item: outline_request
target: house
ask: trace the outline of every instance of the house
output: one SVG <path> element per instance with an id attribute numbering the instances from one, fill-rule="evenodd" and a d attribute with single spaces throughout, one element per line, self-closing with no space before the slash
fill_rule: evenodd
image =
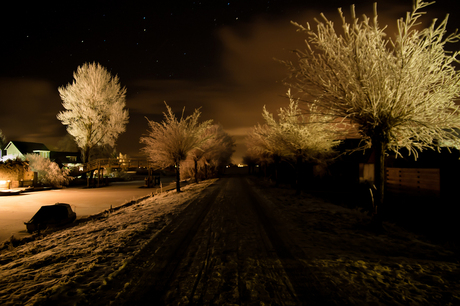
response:
<path id="1" fill-rule="evenodd" d="M 64 167 L 68 169 L 73 169 L 73 168 L 82 166 L 83 164 L 81 157 L 81 154 L 78 152 L 65 152 L 51 151 L 50 155 L 50 159 L 55 162 L 62 168 Z"/>
<path id="2" fill-rule="evenodd" d="M 55 162 L 62 168 L 63 167 L 69 168 L 69 169 L 81 166 L 82 164 L 81 156 L 79 152 L 64 152 L 50 151 L 44 144 L 40 143 L 28 142 L 14 141 L 10 141 L 5 148 L 6 156 L 13 158 L 20 157 L 18 158 L 24 159 L 26 154 L 31 153 L 39 154 L 43 157 Z"/>
<path id="3" fill-rule="evenodd" d="M 29 142 L 15 141 L 10 141 L 5 148 L 6 154 L 8 156 L 18 157 L 23 159 L 26 154 L 31 153 L 35 153 L 40 155 L 45 158 L 50 158 L 50 151 L 44 144 L 40 143 Z"/>

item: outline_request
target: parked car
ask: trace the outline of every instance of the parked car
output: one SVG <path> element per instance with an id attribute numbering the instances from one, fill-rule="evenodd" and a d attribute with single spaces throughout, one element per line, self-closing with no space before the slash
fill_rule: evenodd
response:
<path id="1" fill-rule="evenodd" d="M 53 205 L 48 205 L 42 206 L 32 218 L 29 222 L 24 222 L 29 233 L 40 230 L 50 227 L 56 227 L 64 225 L 73 222 L 76 218 L 76 213 L 72 211 L 71 206 L 65 203 L 57 203 Z"/>

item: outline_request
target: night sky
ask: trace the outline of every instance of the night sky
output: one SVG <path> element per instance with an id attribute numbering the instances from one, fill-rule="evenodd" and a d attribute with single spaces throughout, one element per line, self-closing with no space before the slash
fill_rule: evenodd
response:
<path id="1" fill-rule="evenodd" d="M 185 105 L 187 114 L 202 106 L 202 120 L 213 119 L 238 141 L 234 161 L 238 163 L 245 151 L 244 136 L 258 122 L 262 123 L 261 111 L 264 104 L 273 113 L 288 103 L 284 96 L 288 88 L 283 82 L 288 73 L 286 67 L 273 59 L 295 59 L 290 50 L 304 47 L 304 35 L 296 32 L 291 20 L 304 24 L 324 12 L 329 19 L 338 19 L 337 8 L 342 6 L 348 17 L 350 5 L 355 4 L 358 15 L 365 13 L 371 16 L 373 1 L 344 0 L 340 1 L 277 0 L 267 1 L 231 1 L 210 0 L 204 1 L 65 1 L 57 5 L 49 5 L 42 2 L 12 2 L 2 9 L 2 32 L 0 78 L 0 127 L 7 139 L 45 143 L 51 149 L 69 150 L 65 128 L 55 116 L 63 109 L 57 88 L 72 82 L 75 69 L 86 62 L 98 62 L 120 78 L 121 84 L 127 88 L 127 105 L 130 115 L 130 121 L 125 132 L 119 137 L 117 151 L 134 156 L 140 155 L 139 139 L 147 130 L 147 119 L 162 121 L 165 100 L 178 115 Z M 380 25 L 389 24 L 389 34 L 394 32 L 395 21 L 411 9 L 412 0 L 385 0 L 378 3 Z M 449 12 L 449 32 L 460 27 L 460 13 L 455 5 L 459 0 L 440 0 L 426 9 L 428 13 L 426 27 L 433 18 L 443 19 Z M 448 46 L 453 50 L 460 49 L 459 44 Z"/>

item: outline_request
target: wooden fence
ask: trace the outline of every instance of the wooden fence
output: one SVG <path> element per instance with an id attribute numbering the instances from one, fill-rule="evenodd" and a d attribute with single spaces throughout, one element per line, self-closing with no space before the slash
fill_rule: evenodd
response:
<path id="1" fill-rule="evenodd" d="M 409 168 L 386 168 L 386 190 L 391 193 L 399 194 L 424 195 L 439 196 L 441 191 L 440 176 L 440 169 Z"/>
<path id="2" fill-rule="evenodd" d="M 145 159 L 127 159 L 123 160 L 114 158 L 115 159 L 98 159 L 84 164 L 83 172 L 87 172 L 92 170 L 96 170 L 102 168 L 150 168 L 150 163 Z"/>

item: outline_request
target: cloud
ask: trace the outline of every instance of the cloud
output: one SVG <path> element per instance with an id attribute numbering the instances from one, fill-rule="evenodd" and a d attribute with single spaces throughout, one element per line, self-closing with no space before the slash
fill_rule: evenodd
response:
<path id="1" fill-rule="evenodd" d="M 245 150 L 244 137 L 256 123 L 263 123 L 261 112 L 264 104 L 269 112 L 277 114 L 279 108 L 288 105 L 286 94 L 289 87 L 284 82 L 288 76 L 289 70 L 279 60 L 297 62 L 297 57 L 291 51 L 297 49 L 305 49 L 305 34 L 297 31 L 297 27 L 290 22 L 294 21 L 304 25 L 308 22 L 315 27 L 315 18 L 320 18 L 321 11 L 311 10 L 292 11 L 279 18 L 274 19 L 267 16 L 259 16 L 247 23 L 243 23 L 236 27 L 228 27 L 220 30 L 218 36 L 222 44 L 222 51 L 221 62 L 223 73 L 221 81 L 225 83 L 225 94 L 218 97 L 220 112 L 215 114 L 217 120 L 221 122 L 230 134 L 234 135 L 237 140 L 237 150 L 234 161 L 238 162 Z M 379 19 L 383 25 L 390 23 L 395 26 L 397 17 L 401 18 L 410 7 L 398 5 L 398 6 L 383 5 L 380 11 L 381 15 Z M 336 8 L 322 12 L 339 27 L 341 26 L 340 16 Z M 367 4 L 356 8 L 356 14 L 362 14 L 373 15 L 372 4 Z M 348 20 L 351 20 L 349 7 L 343 10 Z M 394 26 L 387 29 L 390 33 L 395 30 Z"/>
<path id="2" fill-rule="evenodd" d="M 297 31 L 291 20 L 304 25 L 307 21 L 315 26 L 314 18 L 320 18 L 321 10 L 286 11 L 282 16 L 259 15 L 231 27 L 216 29 L 215 36 L 220 45 L 214 49 L 221 51 L 213 71 L 220 71 L 211 78 L 187 79 L 153 79 L 143 78 L 124 80 L 128 91 L 127 104 L 130 114 L 130 120 L 125 133 L 121 134 L 118 143 L 118 151 L 138 156 L 140 147 L 139 139 L 147 130 L 147 119 L 161 121 L 165 110 L 165 101 L 179 117 L 185 106 L 185 115 L 192 113 L 194 109 L 201 107 L 202 120 L 213 119 L 215 123 L 220 123 L 228 133 L 234 136 L 237 142 L 237 150 L 234 161 L 239 162 L 245 150 L 244 137 L 255 124 L 262 123 L 262 109 L 265 104 L 269 112 L 276 114 L 279 108 L 287 105 L 288 101 L 285 95 L 289 87 L 282 82 L 288 75 L 287 67 L 274 59 L 297 61 L 291 50 L 304 48 L 305 35 Z M 6 78 L 0 80 L 0 93 L 2 107 L 0 113 L 0 127 L 9 139 L 48 142 L 57 143 L 60 138 L 66 135 L 65 129 L 56 117 L 57 113 L 63 109 L 57 89 L 51 82 L 41 79 Z M 387 33 L 391 34 L 395 32 L 396 19 L 404 16 L 406 11 L 411 9 L 410 4 L 396 4 L 391 2 L 379 4 L 378 10 L 380 25 L 389 25 Z M 365 1 L 357 1 L 356 12 L 358 16 L 365 14 L 372 16 L 372 3 Z M 322 12 L 339 27 L 341 23 L 335 6 Z M 437 13 L 435 4 L 427 8 L 429 12 L 428 21 L 436 16 L 442 18 L 445 14 Z M 350 9 L 340 1 L 347 19 L 350 20 Z"/>
<path id="3" fill-rule="evenodd" d="M 57 113 L 62 109 L 61 102 L 58 92 L 51 82 L 39 79 L 7 78 L 0 79 L 0 95 L 1 99 L 0 126 L 8 140 L 17 140 L 38 142 L 42 142 L 46 144 L 53 143 L 58 139 L 65 135 L 65 129 L 56 117 Z"/>
<path id="4" fill-rule="evenodd" d="M 305 13 L 296 13 L 275 20 L 264 17 L 258 17 L 247 23 L 243 23 L 237 27 L 229 27 L 221 29 L 216 33 L 221 45 L 220 66 L 220 77 L 204 80 L 158 80 L 146 79 L 136 80 L 127 85 L 128 91 L 127 105 L 130 110 L 131 114 L 144 114 L 151 120 L 160 121 L 165 110 L 164 101 L 168 103 L 179 116 L 185 105 L 187 115 L 200 106 L 202 113 L 202 120 L 213 119 L 215 123 L 220 123 L 228 133 L 236 138 L 237 146 L 234 161 L 239 163 L 246 149 L 244 145 L 244 137 L 258 122 L 262 123 L 262 109 L 265 104 L 268 110 L 275 113 L 281 107 L 287 105 L 288 101 L 285 95 L 288 88 L 282 81 L 289 75 L 286 66 L 275 59 L 284 60 L 296 60 L 291 50 L 303 47 L 304 36 L 296 31 L 296 27 L 289 22 L 293 19 L 306 19 Z M 142 133 L 141 126 L 130 122 L 130 126 Z"/>

